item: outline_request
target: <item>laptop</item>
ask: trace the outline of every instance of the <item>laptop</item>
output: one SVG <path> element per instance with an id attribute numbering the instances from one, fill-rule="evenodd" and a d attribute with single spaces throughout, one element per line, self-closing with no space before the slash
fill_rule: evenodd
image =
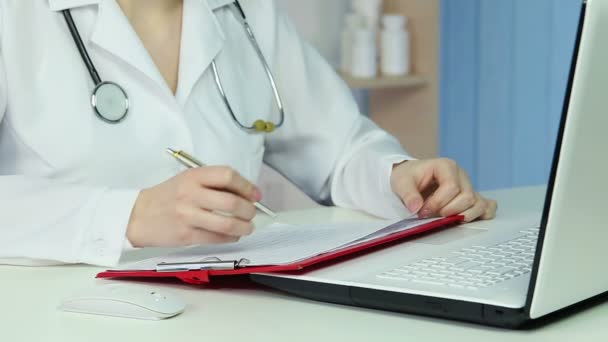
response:
<path id="1" fill-rule="evenodd" d="M 608 291 L 608 273 L 603 266 L 608 259 L 608 161 L 601 147 L 608 146 L 608 45 L 608 0 L 588 0 L 583 2 L 576 46 L 548 187 L 539 190 L 539 203 L 501 203 L 502 207 L 522 208 L 501 213 L 499 221 L 478 222 L 444 230 L 422 238 L 413 240 L 312 271 L 296 275 L 257 274 L 250 276 L 254 282 L 295 295 L 321 301 L 458 320 L 500 327 L 515 328 L 541 321 L 559 311 L 598 296 Z"/>

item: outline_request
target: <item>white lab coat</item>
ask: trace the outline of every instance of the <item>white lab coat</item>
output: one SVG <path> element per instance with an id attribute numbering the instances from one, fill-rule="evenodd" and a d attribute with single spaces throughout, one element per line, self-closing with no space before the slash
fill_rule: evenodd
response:
<path id="1" fill-rule="evenodd" d="M 242 122 L 249 124 L 259 118 L 277 121 L 276 111 L 268 81 L 242 27 L 223 6 L 228 0 L 185 0 L 178 90 L 172 93 L 116 2 L 111 0 L 0 0 L 0 257 L 6 262 L 17 262 L 18 258 L 111 266 L 118 262 L 126 242 L 125 233 L 131 210 L 140 190 L 158 184 L 183 170 L 164 150 L 168 147 L 190 151 L 208 164 L 231 166 L 255 182 L 263 161 L 282 173 L 314 199 L 345 207 L 359 208 L 383 217 L 405 216 L 407 212 L 390 187 L 389 181 L 392 164 L 409 158 L 397 141 L 360 115 L 347 87 L 315 51 L 301 40 L 291 22 L 269 0 L 241 0 L 242 4 L 265 56 L 275 74 L 286 110 L 286 125 L 271 135 L 246 134 L 233 123 L 213 81 L 209 63 L 216 58 L 231 103 Z M 127 120 L 117 125 L 105 124 L 93 114 L 89 101 L 93 84 L 59 10 L 71 8 L 76 23 L 103 80 L 117 82 L 127 91 L 132 105 Z"/>

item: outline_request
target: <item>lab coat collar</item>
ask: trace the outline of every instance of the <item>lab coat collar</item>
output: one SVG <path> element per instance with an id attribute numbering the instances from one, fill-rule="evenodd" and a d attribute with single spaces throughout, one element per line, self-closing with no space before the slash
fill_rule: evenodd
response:
<path id="1" fill-rule="evenodd" d="M 119 5 L 114 1 L 103 0 L 98 2 L 98 13 L 90 38 L 90 42 L 100 48 L 126 63 L 157 83 L 164 91 L 170 93 L 170 90 L 156 65 L 129 21 L 122 11 Z"/>
<path id="2" fill-rule="evenodd" d="M 154 81 L 162 88 L 165 93 L 170 92 L 169 88 L 166 84 L 163 77 L 128 20 L 115 0 L 49 0 L 49 5 L 52 11 L 59 11 L 93 5 L 98 5 L 98 14 L 93 27 L 92 33 L 88 36 L 82 36 L 83 40 L 88 41 L 138 70 L 146 76 Z M 84 30 L 81 29 L 81 36 Z"/>
<path id="3" fill-rule="evenodd" d="M 61 11 L 67 9 L 75 8 L 89 5 L 98 4 L 101 0 L 49 0 L 49 6 L 51 10 L 56 11 Z"/>
<path id="4" fill-rule="evenodd" d="M 51 10 L 55 11 L 59 11 L 64 10 L 70 8 L 75 8 L 89 5 L 98 4 L 101 0 L 48 0 Z M 206 0 L 208 5 L 211 10 L 215 10 L 234 2 L 236 0 Z M 203 0 L 197 0 L 200 1 L 205 1 Z"/>
<path id="5" fill-rule="evenodd" d="M 207 0 L 208 5 L 212 10 L 216 10 L 226 6 L 230 4 L 235 2 L 235 0 Z"/>
<path id="6" fill-rule="evenodd" d="M 224 32 L 215 15 L 214 11 L 234 2 L 234 0 L 184 0 L 180 62 L 178 88 L 176 93 L 177 101 L 183 105 L 187 100 L 193 88 L 223 47 L 225 36 Z M 113 0 L 49 0 L 51 9 L 57 11 L 94 4 L 98 4 L 98 17 L 90 37 L 90 41 L 140 71 L 153 80 L 162 88 L 165 93 L 172 95 L 170 90 L 160 72 L 139 38 L 117 3 Z"/>
<path id="7" fill-rule="evenodd" d="M 184 10 L 182 26 L 182 39 L 180 59 L 180 64 L 178 88 L 176 94 L 177 99 L 180 104 L 184 104 L 187 100 L 192 90 L 198 81 L 209 67 L 216 56 L 219 54 L 223 47 L 225 39 L 225 34 L 222 27 L 218 21 L 214 11 L 233 1 L 219 0 L 211 1 L 213 0 L 184 0 Z"/>

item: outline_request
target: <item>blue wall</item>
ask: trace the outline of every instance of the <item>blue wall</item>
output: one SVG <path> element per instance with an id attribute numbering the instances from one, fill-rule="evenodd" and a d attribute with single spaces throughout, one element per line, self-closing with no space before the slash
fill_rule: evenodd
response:
<path id="1" fill-rule="evenodd" d="M 483 190 L 545 183 L 548 177 L 570 66 L 582 0 L 442 0 L 441 113 L 441 154 L 457 160 L 469 173 L 477 188 Z"/>

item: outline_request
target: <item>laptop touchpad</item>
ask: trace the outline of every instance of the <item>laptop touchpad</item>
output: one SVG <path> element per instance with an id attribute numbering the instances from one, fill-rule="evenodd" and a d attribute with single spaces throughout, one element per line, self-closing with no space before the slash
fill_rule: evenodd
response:
<path id="1" fill-rule="evenodd" d="M 440 232 L 435 233 L 431 233 L 430 235 L 413 240 L 412 242 L 417 243 L 427 244 L 434 245 L 441 245 L 455 241 L 467 238 L 474 236 L 478 234 L 487 232 L 487 230 L 482 229 L 478 229 L 459 227 L 449 228 Z"/>

